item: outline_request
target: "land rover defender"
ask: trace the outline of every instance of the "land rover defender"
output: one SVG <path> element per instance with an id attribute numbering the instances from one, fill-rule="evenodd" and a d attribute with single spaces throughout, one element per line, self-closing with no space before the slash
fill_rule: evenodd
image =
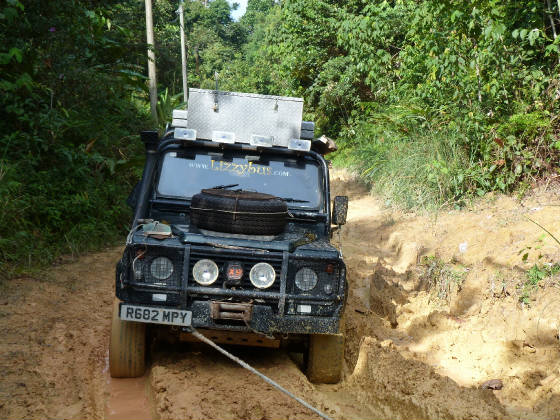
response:
<path id="1" fill-rule="evenodd" d="M 313 138 L 313 124 L 302 120 L 302 99 L 191 89 L 188 111 L 175 110 L 173 123 L 161 138 L 157 132 L 143 132 L 141 138 L 147 151 L 143 177 L 128 199 L 134 210 L 134 218 L 123 255 L 116 267 L 116 290 L 110 347 L 110 372 L 113 377 L 135 377 L 144 374 L 148 340 L 194 340 L 189 332 L 193 327 L 216 343 L 287 348 L 291 351 L 302 352 L 307 375 L 314 382 L 332 383 L 340 381 L 344 343 L 339 327 L 347 292 L 346 271 L 341 252 L 330 241 L 333 232 L 346 222 L 347 197 L 335 197 L 331 212 L 328 166 Z"/>

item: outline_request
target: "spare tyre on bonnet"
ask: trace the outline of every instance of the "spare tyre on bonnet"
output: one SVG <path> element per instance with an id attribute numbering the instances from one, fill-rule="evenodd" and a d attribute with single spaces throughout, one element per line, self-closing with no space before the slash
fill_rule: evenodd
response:
<path id="1" fill-rule="evenodd" d="M 191 223 L 200 228 L 221 232 L 260 235 L 275 235 L 281 233 L 284 229 L 288 212 L 287 203 L 280 198 L 268 194 L 239 190 L 228 190 L 220 188 L 204 189 L 200 193 L 193 196 L 191 200 Z"/>

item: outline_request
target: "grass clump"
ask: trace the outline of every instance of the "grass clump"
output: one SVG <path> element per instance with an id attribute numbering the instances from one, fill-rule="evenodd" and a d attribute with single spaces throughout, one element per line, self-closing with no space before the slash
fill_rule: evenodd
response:
<path id="1" fill-rule="evenodd" d="M 374 192 L 388 199 L 393 203 L 408 208 L 436 209 L 449 203 L 458 201 L 471 187 L 473 174 L 468 170 L 474 166 L 464 148 L 465 138 L 461 137 L 460 130 L 451 127 L 441 128 L 433 128 L 418 107 L 409 105 L 395 107 L 378 112 L 374 112 L 365 120 L 356 121 L 352 128 L 344 131 L 341 143 L 342 151 L 335 155 L 335 164 L 349 166 L 357 170 L 361 178 L 369 184 Z"/>
<path id="2" fill-rule="evenodd" d="M 466 269 L 457 269 L 451 264 L 445 263 L 440 257 L 435 256 L 426 256 L 422 258 L 420 266 L 422 273 L 420 277 L 422 281 L 430 291 L 433 299 L 444 301 L 449 301 L 453 293 L 459 292 L 466 277 Z"/>
<path id="3" fill-rule="evenodd" d="M 525 280 L 519 287 L 519 302 L 529 306 L 531 301 L 531 297 L 536 290 L 541 287 L 546 279 L 552 279 L 556 274 L 560 273 L 560 263 L 553 264 L 535 264 L 527 271 Z"/>

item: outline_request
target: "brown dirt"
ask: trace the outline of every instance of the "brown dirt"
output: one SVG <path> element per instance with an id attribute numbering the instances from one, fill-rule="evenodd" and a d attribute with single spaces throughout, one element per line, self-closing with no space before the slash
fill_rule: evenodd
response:
<path id="1" fill-rule="evenodd" d="M 106 387 L 106 362 L 111 314 L 113 270 L 120 250 L 114 250 L 103 253 L 85 256 L 75 263 L 57 266 L 45 273 L 44 277 L 35 279 L 24 278 L 8 281 L 3 284 L 0 302 L 0 367 L 2 374 L 0 381 L 0 418 L 12 419 L 33 418 L 54 418 L 59 419 L 82 418 L 103 418 Z"/>
<path id="2" fill-rule="evenodd" d="M 290 356 L 281 351 L 244 348 L 234 349 L 237 355 L 334 418 L 356 419 L 369 418 L 429 418 L 462 419 L 511 418 L 560 419 L 560 284 L 559 277 L 543 280 L 528 296 L 529 305 L 519 303 L 520 286 L 525 280 L 525 271 L 536 262 L 557 262 L 560 248 L 525 216 L 560 234 L 559 194 L 540 190 L 520 202 L 504 196 L 489 197 L 465 210 L 426 215 L 408 214 L 387 208 L 344 172 L 336 172 L 333 184 L 334 193 L 350 195 L 350 213 L 342 237 L 351 291 L 345 318 L 346 346 L 346 379 L 334 386 L 310 384 Z M 122 248 L 89 255 L 46 271 L 43 278 L 21 278 L 1 284 L 0 311 L 0 418 L 107 419 L 146 418 L 175 419 L 308 419 L 318 418 L 253 375 L 201 344 L 154 351 L 150 370 L 144 378 L 132 380 L 109 380 L 107 373 L 107 352 L 110 326 L 114 267 Z M 481 384 L 491 379 L 501 379 L 502 390 L 478 389 Z M 519 251 L 530 246 L 528 260 L 523 262 Z"/>

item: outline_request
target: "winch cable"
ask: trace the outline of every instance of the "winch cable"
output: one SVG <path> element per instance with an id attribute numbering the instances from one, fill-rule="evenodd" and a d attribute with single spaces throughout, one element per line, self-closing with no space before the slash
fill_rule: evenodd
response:
<path id="1" fill-rule="evenodd" d="M 325 420 L 333 420 L 328 416 L 305 401 L 296 396 L 286 389 L 245 362 L 227 351 L 202 334 L 192 327 L 190 327 L 190 333 L 198 339 L 214 348 L 224 355 L 259 377 L 285 394 L 313 412 Z"/>

